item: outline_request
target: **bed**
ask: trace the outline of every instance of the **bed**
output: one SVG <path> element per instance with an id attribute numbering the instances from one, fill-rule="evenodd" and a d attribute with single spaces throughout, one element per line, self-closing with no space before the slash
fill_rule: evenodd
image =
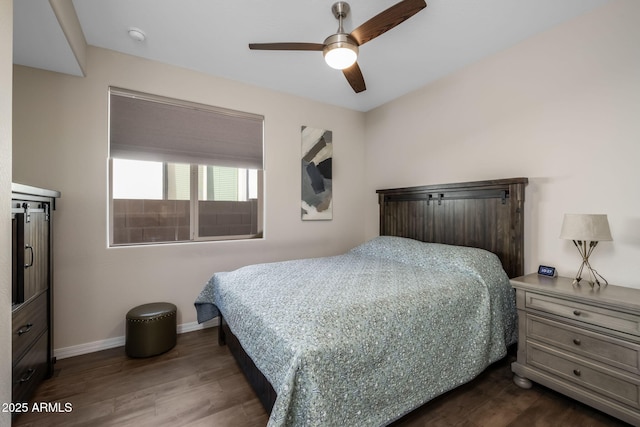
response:
<path id="1" fill-rule="evenodd" d="M 514 296 L 507 278 L 523 274 L 523 211 L 525 178 L 378 190 L 380 209 L 380 236 L 338 256 L 254 265 L 213 275 L 196 300 L 199 323 L 220 315 L 220 341 L 227 344 L 269 412 L 269 426 L 328 425 L 386 425 L 441 394 L 471 380 L 492 363 L 505 356 L 507 347 L 515 342 L 517 323 Z"/>

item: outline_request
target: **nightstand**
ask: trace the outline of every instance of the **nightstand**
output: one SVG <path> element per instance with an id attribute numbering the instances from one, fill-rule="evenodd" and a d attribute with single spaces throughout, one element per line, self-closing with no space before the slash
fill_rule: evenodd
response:
<path id="1" fill-rule="evenodd" d="M 519 335 L 517 361 L 512 364 L 515 384 L 529 389 L 532 380 L 634 425 L 640 425 L 640 290 L 610 285 L 592 288 L 586 283 L 579 286 L 572 286 L 572 279 L 563 277 L 553 278 L 532 274 L 511 279 L 511 284 L 515 288 L 519 321 Z"/>

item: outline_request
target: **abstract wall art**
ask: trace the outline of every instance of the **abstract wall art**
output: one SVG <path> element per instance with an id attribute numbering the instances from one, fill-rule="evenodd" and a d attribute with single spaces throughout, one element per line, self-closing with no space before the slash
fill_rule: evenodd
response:
<path id="1" fill-rule="evenodd" d="M 332 159 L 333 155 L 332 138 L 332 131 L 302 126 L 301 131 L 302 155 L 302 179 L 301 216 L 302 220 L 332 220 Z"/>

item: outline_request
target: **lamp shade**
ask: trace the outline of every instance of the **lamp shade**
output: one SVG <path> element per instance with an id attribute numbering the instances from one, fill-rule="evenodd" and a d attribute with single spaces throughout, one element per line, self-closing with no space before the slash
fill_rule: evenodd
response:
<path id="1" fill-rule="evenodd" d="M 603 214 L 565 214 L 560 235 L 560 238 L 579 241 L 609 241 L 613 240 L 610 231 L 607 215 Z"/>

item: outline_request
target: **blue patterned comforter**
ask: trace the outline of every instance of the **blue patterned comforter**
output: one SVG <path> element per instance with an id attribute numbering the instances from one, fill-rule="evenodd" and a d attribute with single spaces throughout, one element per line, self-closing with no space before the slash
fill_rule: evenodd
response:
<path id="1" fill-rule="evenodd" d="M 427 243 L 396 237 L 381 236 L 338 256 L 254 265 L 213 275 L 195 302 L 200 323 L 221 313 L 247 353 L 276 390 L 277 397 L 268 426 L 364 426 L 385 425 L 440 394 L 472 379 L 487 366 L 506 355 L 506 346 L 516 341 L 516 314 L 514 293 L 496 255 L 479 249 Z"/>

